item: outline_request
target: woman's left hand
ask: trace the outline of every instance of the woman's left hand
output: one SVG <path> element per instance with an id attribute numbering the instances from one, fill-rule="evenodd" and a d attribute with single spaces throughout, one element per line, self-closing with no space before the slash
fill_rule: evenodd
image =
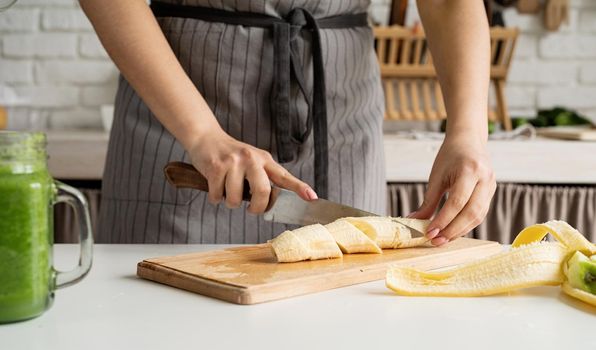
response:
<path id="1" fill-rule="evenodd" d="M 426 234 L 433 244 L 439 246 L 466 234 L 481 223 L 487 214 L 492 197 L 496 189 L 496 182 L 486 147 L 486 142 L 469 139 L 465 135 L 446 137 L 437 155 L 429 178 L 429 182 L 423 203 L 419 209 L 408 216 L 413 218 L 426 219 L 431 217 L 435 211 L 443 194 L 448 193 L 447 200 L 430 224 Z"/>

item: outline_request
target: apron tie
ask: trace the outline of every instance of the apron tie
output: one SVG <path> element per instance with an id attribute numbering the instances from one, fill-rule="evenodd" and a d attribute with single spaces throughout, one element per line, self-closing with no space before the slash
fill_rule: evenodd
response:
<path id="1" fill-rule="evenodd" d="M 337 29 L 368 26 L 368 17 L 366 13 L 344 14 L 317 19 L 305 8 L 295 8 L 284 18 L 275 17 L 266 14 L 240 11 L 230 11 L 206 7 L 172 4 L 152 0 L 150 7 L 156 17 L 173 17 L 192 18 L 204 21 L 271 29 L 273 36 L 274 62 L 274 76 L 272 96 L 272 124 L 276 137 L 277 160 L 281 163 L 293 161 L 299 149 L 313 132 L 314 156 L 314 184 L 315 190 L 320 198 L 328 198 L 328 143 L 325 74 L 320 33 L 320 29 Z M 312 39 L 311 50 L 313 66 L 313 92 L 311 97 L 307 90 L 304 70 L 300 63 L 298 48 L 299 33 L 303 30 L 309 30 Z M 301 126 L 298 114 L 292 116 L 290 109 L 290 89 L 292 81 L 296 82 L 308 105 L 308 112 L 306 126 Z"/>
<path id="2" fill-rule="evenodd" d="M 314 128 L 314 146 L 315 190 L 321 198 L 328 198 L 328 144 L 325 75 L 319 28 L 316 20 L 309 11 L 301 8 L 296 8 L 289 13 L 285 22 L 278 22 L 273 24 L 273 34 L 275 65 L 274 63 L 273 116 L 274 128 L 276 136 L 278 161 L 282 163 L 292 161 L 297 154 L 299 146 L 305 142 Z M 311 49 L 313 65 L 313 93 L 311 97 L 306 88 L 304 70 L 300 63 L 298 52 L 298 44 L 299 34 L 302 29 L 310 30 L 312 37 Z M 305 131 L 302 133 L 298 115 L 291 116 L 290 108 L 290 88 L 293 76 L 308 105 L 308 112 Z"/>

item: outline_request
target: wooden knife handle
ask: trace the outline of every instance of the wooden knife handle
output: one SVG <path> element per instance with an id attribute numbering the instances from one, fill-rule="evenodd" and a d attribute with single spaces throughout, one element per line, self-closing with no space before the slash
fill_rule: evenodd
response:
<path id="1" fill-rule="evenodd" d="M 164 173 L 167 180 L 170 184 L 178 188 L 190 188 L 200 190 L 204 192 L 209 192 L 208 181 L 193 165 L 183 162 L 175 161 L 167 164 L 164 169 Z M 251 197 L 249 182 L 245 179 L 244 182 L 242 199 L 245 201 L 250 201 Z M 224 191 L 224 198 L 225 196 L 225 189 Z"/>

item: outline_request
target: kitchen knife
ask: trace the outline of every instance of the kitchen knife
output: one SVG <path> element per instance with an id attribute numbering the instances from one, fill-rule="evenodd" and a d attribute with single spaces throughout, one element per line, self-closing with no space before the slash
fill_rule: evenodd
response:
<path id="1" fill-rule="evenodd" d="M 317 223 L 324 224 L 330 223 L 340 218 L 348 217 L 379 216 L 372 213 L 323 199 L 318 199 L 310 201 L 306 201 L 301 198 L 294 192 L 280 188 L 273 185 L 268 206 L 263 214 L 265 220 L 285 224 L 308 225 Z M 207 180 L 193 165 L 182 162 L 169 162 L 164 169 L 165 177 L 169 183 L 178 188 L 190 188 L 208 192 L 208 184 Z M 245 179 L 243 193 L 243 201 L 250 201 L 251 196 L 248 182 Z M 424 234 L 407 225 L 405 225 L 413 231 L 413 236 L 418 237 Z"/>

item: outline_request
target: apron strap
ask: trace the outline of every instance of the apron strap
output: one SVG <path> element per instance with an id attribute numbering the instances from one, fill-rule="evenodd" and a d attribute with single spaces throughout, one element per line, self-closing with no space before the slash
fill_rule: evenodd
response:
<path id="1" fill-rule="evenodd" d="M 213 8 L 181 5 L 152 1 L 150 5 L 155 17 L 173 17 L 192 18 L 205 21 L 264 28 L 271 28 L 273 36 L 274 60 L 274 76 L 272 97 L 272 126 L 275 132 L 277 160 L 281 163 L 293 161 L 301 146 L 313 131 L 314 155 L 314 184 L 315 190 L 320 198 L 328 198 L 328 141 L 327 106 L 324 63 L 322 52 L 320 29 L 335 29 L 368 26 L 368 18 L 366 13 L 340 15 L 317 19 L 305 8 L 294 8 L 285 19 L 258 13 L 222 10 Z M 301 30 L 309 30 L 312 35 L 311 49 L 313 66 L 313 93 L 311 97 L 306 88 L 304 70 L 299 61 L 297 41 Z M 299 117 L 290 112 L 290 90 L 292 78 L 296 81 L 301 92 L 304 96 L 308 106 L 308 114 L 305 128 L 301 127 Z"/>

